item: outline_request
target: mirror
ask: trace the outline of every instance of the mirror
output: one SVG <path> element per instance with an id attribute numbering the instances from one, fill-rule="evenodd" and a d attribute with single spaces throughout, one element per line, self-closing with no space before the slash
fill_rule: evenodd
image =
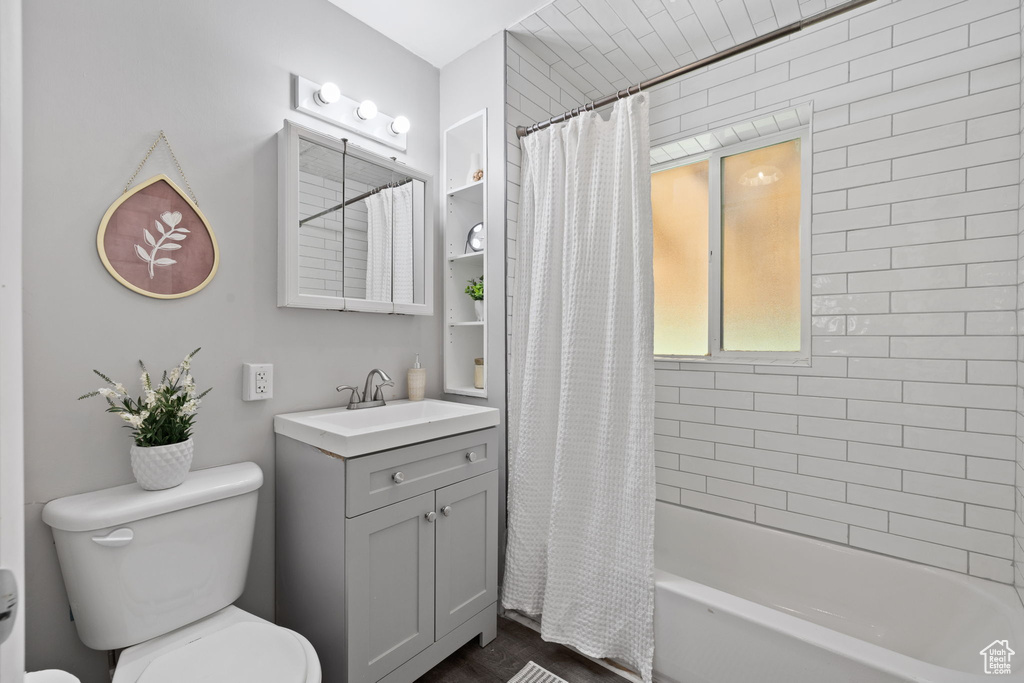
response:
<path id="1" fill-rule="evenodd" d="M 279 305 L 340 310 L 432 315 L 431 278 L 431 190 L 431 176 L 329 136 L 286 122 L 280 138 L 281 200 L 279 266 Z"/>

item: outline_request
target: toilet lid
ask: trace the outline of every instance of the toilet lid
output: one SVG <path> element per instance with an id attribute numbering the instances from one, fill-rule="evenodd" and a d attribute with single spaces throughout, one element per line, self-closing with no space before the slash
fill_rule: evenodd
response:
<path id="1" fill-rule="evenodd" d="M 289 631 L 268 623 L 252 622 L 240 622 L 200 638 L 153 659 L 139 678 L 137 683 L 305 683 L 307 679 L 307 664 L 304 649 L 296 637 Z"/>

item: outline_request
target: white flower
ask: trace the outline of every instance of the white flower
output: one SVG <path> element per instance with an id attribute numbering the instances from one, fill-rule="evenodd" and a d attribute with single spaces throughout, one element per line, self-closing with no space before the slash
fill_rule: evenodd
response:
<path id="1" fill-rule="evenodd" d="M 150 411 L 146 410 L 143 410 L 140 414 L 141 421 L 143 421 L 146 419 L 150 416 Z"/>
<path id="2" fill-rule="evenodd" d="M 105 398 L 112 399 L 119 398 L 119 394 L 114 390 L 107 387 L 102 387 L 97 390 L 99 394 Z"/>
<path id="3" fill-rule="evenodd" d="M 168 381 L 172 384 L 177 381 L 180 376 L 181 372 L 180 367 L 176 367 L 168 373 Z"/>
<path id="4" fill-rule="evenodd" d="M 190 374 L 186 374 L 183 382 L 183 386 L 185 393 L 188 398 L 192 398 L 196 392 L 196 385 L 194 379 Z"/>
<path id="5" fill-rule="evenodd" d="M 186 371 L 189 370 L 190 366 L 190 360 L 191 356 L 186 356 L 182 362 L 181 364 L 181 368 Z"/>
<path id="6" fill-rule="evenodd" d="M 126 395 L 127 391 L 126 387 L 121 383 L 117 383 L 113 386 L 118 395 Z"/>
<path id="7" fill-rule="evenodd" d="M 140 377 L 141 385 L 147 390 L 151 390 L 152 388 L 150 377 L 148 372 L 143 372 Z"/>
<path id="8" fill-rule="evenodd" d="M 134 428 L 139 428 L 145 418 L 140 414 L 136 415 L 130 415 L 126 421 Z"/>
<path id="9" fill-rule="evenodd" d="M 199 400 L 195 399 L 191 399 L 182 405 L 179 411 L 179 415 L 184 416 L 192 415 L 196 412 L 198 408 Z"/>
<path id="10" fill-rule="evenodd" d="M 150 389 L 145 391 L 145 400 L 144 402 L 147 407 L 153 407 L 156 402 L 156 392 Z"/>

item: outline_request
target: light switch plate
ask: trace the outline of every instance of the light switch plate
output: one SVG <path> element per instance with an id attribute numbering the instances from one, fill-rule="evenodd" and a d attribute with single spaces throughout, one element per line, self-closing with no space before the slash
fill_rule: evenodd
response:
<path id="1" fill-rule="evenodd" d="M 270 399 L 273 395 L 273 364 L 243 363 L 243 378 L 242 397 L 243 401 L 253 401 Z"/>

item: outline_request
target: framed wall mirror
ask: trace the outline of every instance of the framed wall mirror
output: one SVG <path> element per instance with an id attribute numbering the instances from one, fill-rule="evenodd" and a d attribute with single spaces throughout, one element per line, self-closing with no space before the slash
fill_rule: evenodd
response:
<path id="1" fill-rule="evenodd" d="M 279 172 L 280 196 L 278 306 L 418 315 L 432 315 L 433 180 L 430 175 L 287 120 L 279 136 Z"/>

